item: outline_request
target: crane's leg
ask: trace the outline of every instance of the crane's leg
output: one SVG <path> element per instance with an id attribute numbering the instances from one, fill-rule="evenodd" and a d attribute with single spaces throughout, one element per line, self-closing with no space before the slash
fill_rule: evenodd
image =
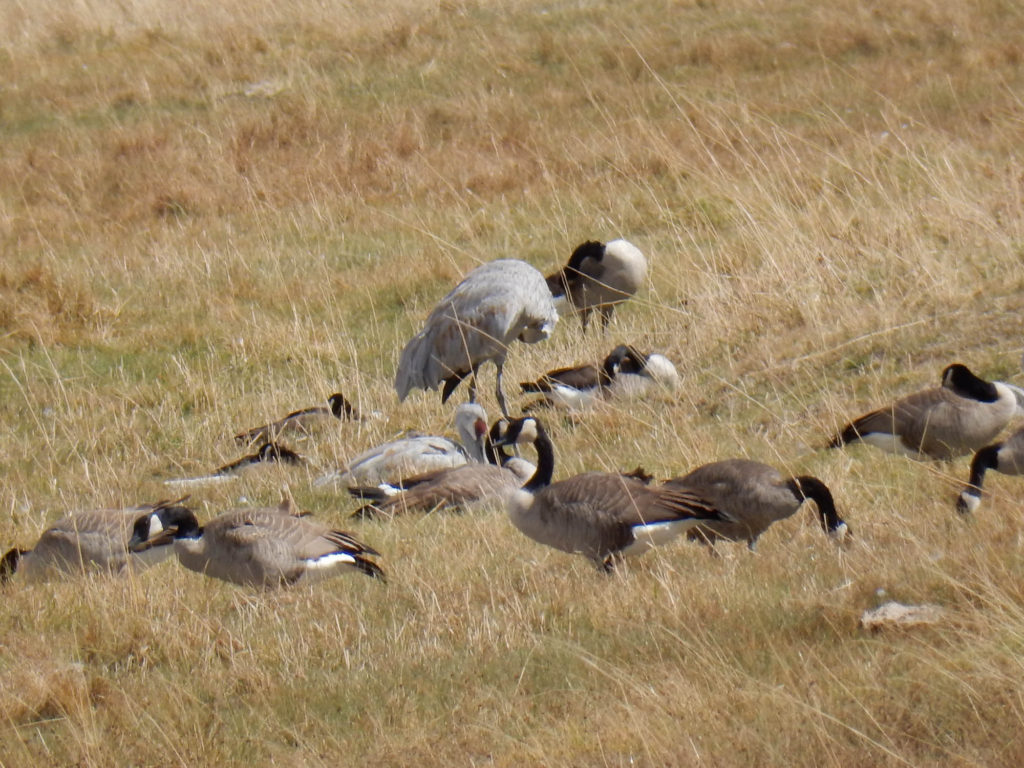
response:
<path id="1" fill-rule="evenodd" d="M 602 305 L 599 309 L 601 318 L 602 332 L 606 333 L 614 307 L 614 305 Z"/>
<path id="2" fill-rule="evenodd" d="M 501 412 L 506 418 L 510 418 L 507 407 L 502 388 L 502 380 L 503 362 L 497 362 L 496 365 L 497 369 L 496 378 L 496 396 Z"/>

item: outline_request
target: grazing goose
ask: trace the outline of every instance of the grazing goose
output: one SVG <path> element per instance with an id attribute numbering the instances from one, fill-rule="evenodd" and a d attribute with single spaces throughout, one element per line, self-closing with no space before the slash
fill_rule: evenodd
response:
<path id="1" fill-rule="evenodd" d="M 370 502 L 353 513 L 352 517 L 368 517 L 382 512 L 391 515 L 414 511 L 423 512 L 454 508 L 463 509 L 494 499 L 504 500 L 532 476 L 536 468 L 526 460 L 506 455 L 502 448 L 493 446 L 489 436 L 484 447 L 489 463 L 469 463 L 458 467 L 442 469 L 404 479 L 397 486 L 382 485 L 375 487 L 349 488 L 351 496 Z M 497 435 L 504 430 L 505 423 L 500 419 L 492 428 L 490 435 Z"/>
<path id="2" fill-rule="evenodd" d="M 328 400 L 328 406 L 318 406 L 294 411 L 277 421 L 239 433 L 233 438 L 239 443 L 250 444 L 259 441 L 270 442 L 285 434 L 296 434 L 304 437 L 309 435 L 326 424 L 344 420 L 359 421 L 360 417 L 348 400 L 340 393 L 334 393 Z"/>
<path id="3" fill-rule="evenodd" d="M 947 460 L 979 449 L 992 441 L 1009 423 L 1019 409 L 1019 389 L 1000 382 L 989 382 L 977 377 L 963 364 L 953 364 L 944 368 L 941 386 L 920 391 L 895 401 L 892 405 L 861 416 L 843 429 L 828 445 L 833 448 L 858 441 L 864 442 L 894 453 Z"/>
<path id="4" fill-rule="evenodd" d="M 630 350 L 625 346 L 619 346 L 607 356 L 600 367 L 588 364 L 571 367 L 565 367 L 549 371 L 536 381 L 520 383 L 522 393 L 540 393 L 544 397 L 528 407 L 533 408 L 539 405 L 547 405 L 575 410 L 589 406 L 606 393 L 613 383 Z"/>
<path id="5" fill-rule="evenodd" d="M 254 452 L 222 466 L 213 471 L 210 475 L 166 480 L 164 484 L 168 486 L 177 487 L 215 483 L 231 480 L 248 471 L 274 463 L 293 465 L 300 465 L 304 463 L 303 457 L 283 445 L 273 442 L 265 442 Z"/>
<path id="6" fill-rule="evenodd" d="M 412 435 L 386 442 L 355 457 L 343 469 L 328 473 L 314 481 L 315 486 L 340 484 L 347 486 L 364 486 L 395 482 L 401 478 L 438 469 L 459 466 L 471 461 L 480 462 L 484 461 L 483 438 L 487 431 L 487 417 L 483 407 L 468 402 L 456 408 L 455 425 L 459 439 L 458 443 L 446 437 L 423 435 Z"/>
<path id="7" fill-rule="evenodd" d="M 688 537 L 711 543 L 719 539 L 747 541 L 749 549 L 754 550 L 759 536 L 775 522 L 792 516 L 807 498 L 815 502 L 823 529 L 831 538 L 842 541 L 850 532 L 848 526 L 837 514 L 832 494 L 823 482 L 812 476 L 784 478 L 774 467 L 745 459 L 732 459 L 706 464 L 684 476 L 666 481 L 664 487 L 672 487 L 697 498 L 706 507 L 717 512 L 719 518 L 702 521 L 688 532 Z"/>
<path id="8" fill-rule="evenodd" d="M 92 571 L 121 573 L 127 570 L 140 571 L 164 559 L 171 554 L 170 541 L 163 540 L 135 553 L 129 553 L 128 544 L 134 529 L 141 525 L 154 536 L 163 531 L 175 531 L 180 527 L 186 528 L 195 523 L 195 516 L 188 508 L 179 505 L 182 499 L 122 509 L 102 509 L 71 513 L 58 521 L 44 532 L 31 550 L 11 549 L 0 560 L 0 583 L 5 582 L 17 572 L 30 580 L 41 580 L 56 574 L 79 574 Z"/>
<path id="9" fill-rule="evenodd" d="M 412 389 L 434 390 L 443 383 L 442 402 L 446 401 L 461 381 L 470 376 L 470 402 L 476 401 L 476 371 L 486 360 L 496 364 L 496 395 L 502 414 L 508 414 L 502 387 L 502 371 L 509 347 L 516 340 L 533 344 L 548 338 L 558 318 L 552 297 L 541 274 L 527 263 L 509 258 L 484 264 L 471 271 L 432 311 L 423 328 L 403 349 L 396 374 L 395 385 L 399 400 L 403 401 Z"/>
<path id="10" fill-rule="evenodd" d="M 592 472 L 551 483 L 554 464 L 553 446 L 541 423 L 532 416 L 511 421 L 501 441 L 506 443 L 532 441 L 538 453 L 537 471 L 524 486 L 513 494 L 508 503 L 508 512 L 512 524 L 529 538 L 565 552 L 583 554 L 605 569 L 611 569 L 619 559 L 642 554 L 653 547 L 664 544 L 702 521 L 719 519 L 719 513 L 688 493 L 667 485 L 650 487 L 641 480 L 615 473 Z"/>
<path id="11" fill-rule="evenodd" d="M 987 446 L 977 451 L 972 460 L 968 486 L 960 493 L 957 503 L 957 509 L 961 514 L 972 513 L 980 506 L 984 476 L 987 470 L 993 470 L 1008 475 L 1024 475 L 1024 429 L 1018 429 L 1007 440 Z"/>
<path id="12" fill-rule="evenodd" d="M 549 290 L 556 299 L 564 297 L 580 315 L 582 328 L 586 330 L 590 314 L 596 309 L 600 314 L 603 328 L 607 328 L 615 306 L 634 295 L 646 277 L 647 262 L 640 250 L 626 240 L 618 239 L 605 244 L 595 241 L 588 241 L 577 246 L 565 267 L 546 278 Z"/>
<path id="13" fill-rule="evenodd" d="M 179 527 L 173 536 L 175 554 L 184 567 L 208 576 L 241 585 L 268 588 L 326 579 L 348 571 L 357 571 L 382 580 L 386 578 L 380 567 L 368 557 L 379 554 L 344 532 L 335 530 L 304 515 L 296 507 L 289 492 L 285 489 L 281 506 L 273 507 L 232 509 L 201 526 Z M 129 546 L 134 551 L 148 546 L 149 532 L 145 526 L 137 525 Z"/>

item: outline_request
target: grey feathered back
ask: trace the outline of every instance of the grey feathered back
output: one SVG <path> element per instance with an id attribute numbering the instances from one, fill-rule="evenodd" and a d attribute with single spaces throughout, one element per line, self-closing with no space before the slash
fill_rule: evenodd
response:
<path id="1" fill-rule="evenodd" d="M 517 339 L 532 343 L 547 337 L 559 317 L 543 274 L 528 264 L 519 260 L 503 259 L 484 264 L 470 272 L 432 311 L 423 328 L 406 346 L 401 355 L 395 382 L 399 399 L 403 400 L 413 388 L 436 390 L 442 381 L 456 373 L 466 373 L 484 361 L 504 362 L 510 343 Z"/>

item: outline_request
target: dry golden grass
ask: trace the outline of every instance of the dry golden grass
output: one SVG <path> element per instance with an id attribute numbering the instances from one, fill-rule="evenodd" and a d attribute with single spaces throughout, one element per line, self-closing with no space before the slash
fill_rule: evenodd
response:
<path id="1" fill-rule="evenodd" d="M 1019 482 L 996 475 L 977 519 L 957 520 L 952 505 L 967 462 L 925 465 L 860 448 L 823 452 L 828 434 L 857 413 L 934 382 L 945 363 L 960 359 L 986 376 L 1020 382 L 1024 236 L 1024 12 L 1012 3 L 591 2 L 315 2 L 40 1 L 0 7 L 0 511 L 0 541 L 26 545 L 62 511 L 166 497 L 163 478 L 206 470 L 238 455 L 229 435 L 340 390 L 378 418 L 302 446 L 316 467 L 330 467 L 402 428 L 449 429 L 450 411 L 425 394 L 398 405 L 390 386 L 400 347 L 447 288 L 477 262 L 514 255 L 549 270 L 583 238 L 626 236 L 650 256 L 652 277 L 639 299 L 618 312 L 609 337 L 578 339 L 576 320 L 564 319 L 551 342 L 513 351 L 507 381 L 601 353 L 620 339 L 663 350 L 681 365 L 679 396 L 598 410 L 576 426 L 554 420 L 559 474 L 641 464 L 661 478 L 718 457 L 746 456 L 825 479 L 857 535 L 853 547 L 837 553 L 806 512 L 767 533 L 756 556 L 725 546 L 716 559 L 680 542 L 604 578 L 582 560 L 544 549 L 513 531 L 502 511 L 352 524 L 353 532 L 384 553 L 389 585 L 356 577 L 273 594 L 253 594 L 167 565 L 132 579 L 5 587 L 0 619 L 0 764 L 565 765 L 1020 765 L 1024 760 L 1024 580 Z M 193 500 L 203 519 L 240 499 L 272 504 L 283 481 L 317 516 L 348 527 L 349 499 L 311 488 L 315 469 L 285 470 L 197 492 Z M 888 598 L 944 605 L 948 623 L 904 634 L 866 635 L 856 628 L 861 612 Z"/>

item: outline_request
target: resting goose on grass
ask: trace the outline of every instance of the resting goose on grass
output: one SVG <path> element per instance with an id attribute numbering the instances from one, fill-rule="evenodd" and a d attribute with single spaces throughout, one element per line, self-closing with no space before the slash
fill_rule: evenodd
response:
<path id="1" fill-rule="evenodd" d="M 626 346 L 619 346 L 606 357 L 600 367 L 589 364 L 567 367 L 551 370 L 535 381 L 520 383 L 522 393 L 538 393 L 544 396 L 527 407 L 532 409 L 541 406 L 563 407 L 572 410 L 582 409 L 592 405 L 607 393 L 608 389 L 612 386 L 629 351 Z"/>
<path id="2" fill-rule="evenodd" d="M 637 556 L 656 546 L 666 543 L 704 520 L 719 518 L 717 511 L 708 507 L 699 499 L 668 485 L 650 486 L 636 478 L 614 473 L 590 472 L 552 483 L 554 452 L 551 441 L 542 425 L 535 417 L 512 420 L 500 441 L 505 444 L 533 442 L 538 455 L 537 471 L 525 485 L 513 494 L 508 503 L 508 514 L 513 525 L 531 539 L 564 552 L 582 554 L 607 571 L 623 558 Z"/>
<path id="3" fill-rule="evenodd" d="M 616 396 L 636 396 L 648 393 L 655 387 L 660 387 L 671 391 L 676 389 L 679 383 L 679 376 L 675 365 L 665 356 L 659 353 L 646 354 L 631 346 L 621 346 L 615 350 L 621 360 L 617 377 L 611 386 L 611 395 Z"/>
<path id="4" fill-rule="evenodd" d="M 169 540 L 163 539 L 135 552 L 130 552 L 128 546 L 134 530 L 142 528 L 155 538 L 161 533 L 191 527 L 195 522 L 195 515 L 180 503 L 183 499 L 121 509 L 100 509 L 72 513 L 60 519 L 44 532 L 31 550 L 12 548 L 0 560 L 0 583 L 8 580 L 16 573 L 30 580 L 42 580 L 54 575 L 70 575 L 94 572 L 120 573 L 128 571 L 138 572 L 167 558 L 173 552 Z"/>
<path id="5" fill-rule="evenodd" d="M 360 417 L 348 400 L 340 393 L 334 393 L 328 400 L 328 406 L 317 406 L 291 412 L 280 420 L 251 429 L 235 435 L 234 439 L 238 442 L 248 444 L 260 441 L 271 442 L 283 435 L 291 434 L 305 437 L 328 425 L 344 420 L 359 421 Z"/>
<path id="6" fill-rule="evenodd" d="M 171 535 L 178 560 L 186 568 L 208 576 L 236 584 L 269 589 L 304 582 L 318 581 L 348 572 L 358 572 L 384 581 L 384 572 L 370 557 L 378 555 L 376 551 L 362 544 L 348 533 L 336 530 L 307 516 L 297 508 L 289 492 L 284 490 L 282 503 L 277 507 L 230 509 L 202 526 L 180 527 Z M 137 524 L 129 545 L 132 550 L 143 550 L 149 545 L 150 533 L 146 526 Z"/>
<path id="7" fill-rule="evenodd" d="M 978 377 L 962 364 L 951 364 L 943 370 L 941 386 L 920 391 L 897 400 L 891 405 L 860 417 L 845 427 L 828 445 L 833 448 L 860 441 L 887 451 L 911 456 L 947 460 L 975 451 L 992 442 L 1021 409 L 1024 393 L 1019 388 L 1000 382 L 989 382 Z"/>
<path id="8" fill-rule="evenodd" d="M 163 481 L 166 486 L 176 487 L 211 484 L 233 480 L 241 475 L 272 464 L 283 464 L 297 466 L 305 462 L 302 456 L 283 445 L 273 442 L 266 442 L 253 452 L 218 468 L 208 475 L 188 478 L 179 478 Z"/>

